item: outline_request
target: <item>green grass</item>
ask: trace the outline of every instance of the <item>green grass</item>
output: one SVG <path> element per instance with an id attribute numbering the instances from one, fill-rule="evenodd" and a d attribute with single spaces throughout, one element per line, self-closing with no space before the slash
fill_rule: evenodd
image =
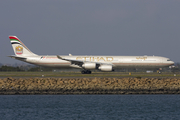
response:
<path id="1" fill-rule="evenodd" d="M 128 72 L 94 72 L 91 74 L 82 74 L 79 72 L 0 72 L 0 77 L 42 77 L 43 74 L 44 76 L 45 77 L 180 77 L 180 76 L 179 72 L 178 75 L 176 72 L 176 76 L 172 73 L 164 73 L 160 74 L 156 73 L 150 73 L 134 72 L 134 73 L 132 72 L 130 76 Z"/>

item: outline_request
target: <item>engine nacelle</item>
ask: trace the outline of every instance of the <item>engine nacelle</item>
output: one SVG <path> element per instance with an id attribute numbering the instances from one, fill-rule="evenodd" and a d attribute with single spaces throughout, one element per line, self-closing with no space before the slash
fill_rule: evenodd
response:
<path id="1" fill-rule="evenodd" d="M 102 71 L 105 71 L 110 72 L 108 71 L 113 71 L 112 65 L 102 65 L 98 68 Z"/>
<path id="2" fill-rule="evenodd" d="M 81 66 L 85 69 L 95 69 L 96 67 L 96 63 L 85 63 Z"/>

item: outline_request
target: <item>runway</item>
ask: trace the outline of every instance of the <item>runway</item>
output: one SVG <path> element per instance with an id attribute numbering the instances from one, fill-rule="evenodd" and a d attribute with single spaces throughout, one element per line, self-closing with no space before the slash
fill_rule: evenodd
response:
<path id="1" fill-rule="evenodd" d="M 91 74 L 82 74 L 79 72 L 0 72 L 0 78 L 5 78 L 9 77 L 18 78 L 23 78 L 38 77 L 42 77 L 47 78 L 47 77 L 64 78 L 93 78 L 95 77 L 100 78 L 104 77 L 113 78 L 131 78 L 141 77 L 142 78 L 174 78 L 178 78 L 180 77 L 180 73 L 169 73 L 171 72 L 159 74 L 157 73 L 133 72 L 129 73 L 131 72 L 94 72 Z"/>

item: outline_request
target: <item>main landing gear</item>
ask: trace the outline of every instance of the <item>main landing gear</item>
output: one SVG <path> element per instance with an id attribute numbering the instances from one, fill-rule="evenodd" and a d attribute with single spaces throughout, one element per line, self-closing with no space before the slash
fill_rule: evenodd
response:
<path id="1" fill-rule="evenodd" d="M 91 71 L 87 70 L 82 70 L 81 73 L 84 74 L 91 74 Z"/>

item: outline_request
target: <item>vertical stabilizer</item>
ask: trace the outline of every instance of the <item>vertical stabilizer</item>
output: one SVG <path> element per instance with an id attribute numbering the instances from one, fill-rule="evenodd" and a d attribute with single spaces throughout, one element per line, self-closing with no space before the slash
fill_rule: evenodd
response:
<path id="1" fill-rule="evenodd" d="M 16 56 L 22 56 L 20 57 L 27 56 L 37 56 L 37 55 L 30 51 L 16 36 L 9 36 L 10 41 L 12 45 L 14 52 Z"/>

